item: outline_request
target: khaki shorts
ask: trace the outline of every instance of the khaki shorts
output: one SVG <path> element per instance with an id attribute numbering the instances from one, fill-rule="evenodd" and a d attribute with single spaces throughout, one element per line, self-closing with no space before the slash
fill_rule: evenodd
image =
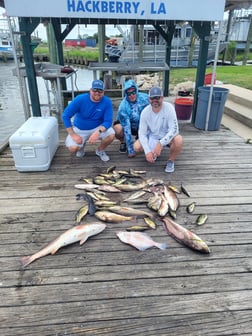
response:
<path id="1" fill-rule="evenodd" d="M 72 147 L 76 146 L 80 148 L 85 146 L 87 140 L 88 140 L 92 133 L 93 133 L 100 128 L 99 127 L 89 130 L 81 130 L 74 126 L 73 128 L 74 132 L 82 137 L 82 144 L 78 144 L 74 141 L 70 135 L 68 135 L 65 141 L 66 148 L 67 147 Z M 115 133 L 112 127 L 110 127 L 104 132 L 100 133 L 99 139 L 101 140 L 111 135 L 115 134 Z"/>

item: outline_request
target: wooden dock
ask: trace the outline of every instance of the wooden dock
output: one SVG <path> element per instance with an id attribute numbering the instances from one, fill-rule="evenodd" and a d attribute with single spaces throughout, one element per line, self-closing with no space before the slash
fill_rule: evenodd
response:
<path id="1" fill-rule="evenodd" d="M 71 156 L 64 146 L 65 130 L 60 129 L 60 144 L 49 170 L 45 172 L 19 173 L 15 168 L 11 151 L 8 147 L 0 156 L 0 268 L 0 332 L 2 336 L 96 335 L 131 336 L 135 335 L 152 336 L 177 336 L 252 335 L 252 146 L 223 126 L 219 131 L 204 132 L 187 123 L 181 123 L 180 129 L 184 139 L 183 151 L 176 162 L 176 171 L 170 175 L 164 172 L 166 157 L 165 153 L 152 165 L 146 163 L 143 154 L 131 159 L 118 152 L 119 144 L 117 140 L 107 149 L 112 161 L 104 163 L 94 154 L 95 146 L 88 145 L 86 156 L 81 159 Z M 75 224 L 75 214 L 82 204 L 74 197 L 79 191 L 73 187 L 81 177 L 93 177 L 113 165 L 118 169 L 146 169 L 146 177 L 157 177 L 178 186 L 183 183 L 191 194 L 191 198 L 179 193 L 180 205 L 176 221 L 199 235 L 208 244 L 211 254 L 200 254 L 178 243 L 166 233 L 160 221 L 157 230 L 147 231 L 155 241 L 168 243 L 168 249 L 164 251 L 154 248 L 141 252 L 121 242 L 116 236 L 116 232 L 133 224 L 126 222 L 115 224 L 109 223 L 103 232 L 91 238 L 81 246 L 77 243 L 62 248 L 54 255 L 43 257 L 21 270 L 19 263 L 20 256 L 34 253 Z M 208 214 L 208 221 L 202 226 L 195 225 L 196 217 L 202 213 Z M 192 215 L 186 212 L 186 206 L 193 201 L 198 202 L 195 211 Z M 86 221 L 93 222 L 95 217 L 88 215 Z M 121 201 L 124 195 L 112 195 Z"/>

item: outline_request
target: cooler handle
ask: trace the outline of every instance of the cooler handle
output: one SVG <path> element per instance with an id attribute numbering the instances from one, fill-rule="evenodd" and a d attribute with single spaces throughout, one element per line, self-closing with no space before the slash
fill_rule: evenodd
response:
<path id="1" fill-rule="evenodd" d="M 34 147 L 25 146 L 27 147 L 23 147 L 21 148 L 22 156 L 25 158 L 35 158 L 36 156 Z"/>

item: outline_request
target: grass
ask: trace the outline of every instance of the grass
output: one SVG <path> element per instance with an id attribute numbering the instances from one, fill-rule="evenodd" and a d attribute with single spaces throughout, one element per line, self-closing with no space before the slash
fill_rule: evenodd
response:
<path id="1" fill-rule="evenodd" d="M 70 58 L 81 57 L 85 58 L 89 60 L 98 60 L 98 58 L 99 52 L 97 48 L 88 48 L 90 47 L 82 48 L 76 47 L 72 48 L 71 47 L 67 48 L 64 48 L 64 56 Z M 49 52 L 47 44 L 42 44 L 35 48 L 34 53 L 35 54 L 49 54 Z"/>
<path id="2" fill-rule="evenodd" d="M 226 84 L 231 84 L 235 85 L 252 90 L 252 66 L 217 66 L 216 73 L 216 79 Z M 172 68 L 170 71 L 170 84 L 175 85 L 179 83 L 187 81 L 191 81 L 195 82 L 197 68 Z M 207 68 L 206 73 L 211 73 L 212 67 Z"/>

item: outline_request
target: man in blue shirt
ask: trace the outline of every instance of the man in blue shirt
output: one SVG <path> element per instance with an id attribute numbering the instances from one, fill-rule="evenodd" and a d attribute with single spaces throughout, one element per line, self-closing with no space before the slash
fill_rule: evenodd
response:
<path id="1" fill-rule="evenodd" d="M 128 152 L 128 157 L 132 158 L 136 155 L 133 146 L 132 135 L 137 137 L 139 125 L 140 115 L 142 111 L 149 103 L 148 96 L 146 93 L 142 93 L 138 92 L 138 87 L 134 80 L 129 80 L 125 81 L 124 88 L 124 98 L 121 103 L 120 103 L 116 120 L 114 123 L 115 137 L 121 141 L 119 152 L 124 153 Z"/>
<path id="2" fill-rule="evenodd" d="M 101 141 L 96 151 L 96 155 L 99 156 L 102 161 L 109 161 L 110 159 L 104 150 L 114 139 L 115 133 L 112 127 L 113 114 L 112 101 L 106 96 L 104 96 L 104 83 L 100 80 L 94 80 L 89 93 L 78 95 L 65 109 L 62 115 L 62 119 L 68 133 L 65 143 L 71 153 L 76 153 L 76 157 L 82 157 L 85 155 L 84 148 L 87 143 L 96 144 L 100 139 Z"/>

